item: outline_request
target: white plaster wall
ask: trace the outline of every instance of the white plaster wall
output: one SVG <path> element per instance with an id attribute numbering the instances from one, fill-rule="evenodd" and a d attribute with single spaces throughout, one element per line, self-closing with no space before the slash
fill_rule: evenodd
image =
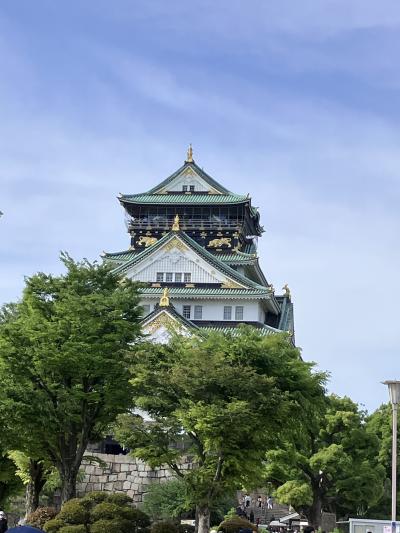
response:
<path id="1" fill-rule="evenodd" d="M 243 315 L 243 321 L 246 322 L 263 321 L 263 317 L 264 313 L 258 300 L 209 300 L 195 299 L 191 300 L 187 299 L 179 299 L 171 298 L 171 302 L 179 313 L 183 314 L 183 305 L 191 305 L 191 319 L 194 319 L 194 305 L 203 305 L 203 311 L 202 320 L 211 321 L 209 320 L 220 321 L 224 320 L 223 315 L 223 309 L 226 304 L 232 306 L 232 320 L 235 320 L 235 306 L 240 305 L 244 306 Z M 141 303 L 144 304 L 150 304 L 150 311 L 153 310 L 155 304 L 159 302 L 159 299 L 146 299 L 144 298 Z"/>

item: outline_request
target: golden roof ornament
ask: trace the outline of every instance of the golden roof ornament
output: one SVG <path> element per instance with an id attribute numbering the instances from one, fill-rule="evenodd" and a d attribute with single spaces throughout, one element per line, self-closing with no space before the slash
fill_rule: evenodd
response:
<path id="1" fill-rule="evenodd" d="M 185 162 L 189 163 L 193 163 L 194 162 L 193 157 L 193 151 L 191 143 L 187 151 L 187 155 L 186 160 Z"/>
<path id="2" fill-rule="evenodd" d="M 288 284 L 285 284 L 282 288 L 285 292 L 284 291 L 284 296 L 290 299 L 291 295 L 290 288 L 289 290 Z"/>
<path id="3" fill-rule="evenodd" d="M 168 287 L 165 287 L 163 291 L 162 295 L 160 299 L 159 306 L 162 307 L 167 307 L 170 305 L 169 300 L 169 291 Z"/>
<path id="4" fill-rule="evenodd" d="M 177 213 L 174 218 L 174 221 L 172 227 L 172 231 L 180 231 L 179 220 L 179 216 Z"/>

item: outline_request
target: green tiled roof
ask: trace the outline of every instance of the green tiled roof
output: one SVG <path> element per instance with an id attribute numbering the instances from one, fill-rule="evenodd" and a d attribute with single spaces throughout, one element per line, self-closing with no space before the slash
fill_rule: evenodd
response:
<path id="1" fill-rule="evenodd" d="M 234 335 L 238 335 L 238 328 L 234 327 L 230 328 L 231 327 L 223 327 L 215 326 L 217 327 L 210 326 L 205 327 L 200 327 L 201 331 L 218 332 L 225 334 L 230 333 Z M 271 334 L 282 333 L 279 329 L 273 328 L 267 325 L 263 325 L 265 326 L 261 328 L 257 328 L 257 331 L 266 336 Z"/>
<path id="2" fill-rule="evenodd" d="M 242 253 L 237 253 L 226 254 L 222 253 L 216 253 L 215 256 L 218 260 L 228 264 L 234 265 L 247 264 L 252 264 L 257 261 L 257 257 L 255 255 Z"/>
<path id="3" fill-rule="evenodd" d="M 226 298 L 265 298 L 269 296 L 269 293 L 267 289 L 247 288 L 240 289 L 234 288 L 224 288 L 218 287 L 214 288 L 208 287 L 169 287 L 169 296 L 172 298 L 176 297 L 185 299 L 199 296 L 215 298 L 221 297 Z M 144 287 L 139 289 L 141 294 L 144 296 L 153 297 L 158 297 L 162 295 L 164 287 Z"/>
<path id="4" fill-rule="evenodd" d="M 140 252 L 139 250 L 135 250 L 131 249 L 133 250 L 127 250 L 119 252 L 110 253 L 108 252 L 104 254 L 104 258 L 107 260 L 118 261 L 126 261 L 133 258 L 135 256 L 137 256 Z"/>
<path id="5" fill-rule="evenodd" d="M 247 196 L 243 195 L 225 194 L 186 194 L 147 194 L 123 195 L 119 198 L 122 203 L 153 204 L 232 204 L 238 204 L 250 200 Z"/>
<path id="6" fill-rule="evenodd" d="M 152 194 L 156 192 L 156 191 L 165 187 L 178 176 L 187 168 L 190 168 L 198 175 L 213 188 L 225 194 L 231 194 L 229 190 L 228 190 L 220 184 L 209 175 L 194 162 L 186 162 L 180 168 L 156 186 L 148 191 L 148 193 Z"/>

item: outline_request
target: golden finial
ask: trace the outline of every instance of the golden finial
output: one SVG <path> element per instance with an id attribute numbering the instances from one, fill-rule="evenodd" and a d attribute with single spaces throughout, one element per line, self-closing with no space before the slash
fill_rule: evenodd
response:
<path id="1" fill-rule="evenodd" d="M 188 149 L 187 152 L 187 157 L 185 162 L 189 163 L 193 163 L 194 162 L 193 158 L 193 154 L 192 145 L 190 144 Z"/>
<path id="2" fill-rule="evenodd" d="M 169 302 L 169 291 L 168 287 L 165 287 L 163 291 L 162 295 L 160 299 L 159 306 L 162 307 L 167 307 L 170 305 Z"/>
<path id="3" fill-rule="evenodd" d="M 270 293 L 274 293 L 275 291 L 275 289 L 273 285 L 271 283 L 268 287 L 268 288 L 270 292 Z"/>
<path id="4" fill-rule="evenodd" d="M 176 214 L 172 227 L 172 231 L 180 231 L 179 220 L 179 216 L 180 215 Z"/>
<path id="5" fill-rule="evenodd" d="M 285 292 L 284 291 L 284 296 L 290 299 L 291 295 L 290 288 L 289 290 L 288 284 L 285 284 L 282 288 Z"/>

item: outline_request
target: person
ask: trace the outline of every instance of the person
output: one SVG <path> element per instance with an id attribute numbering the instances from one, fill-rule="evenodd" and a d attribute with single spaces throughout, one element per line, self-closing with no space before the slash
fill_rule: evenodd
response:
<path id="1" fill-rule="evenodd" d="M 315 528 L 311 525 L 306 526 L 303 530 L 303 533 L 313 533 L 315 532 Z"/>
<path id="2" fill-rule="evenodd" d="M 245 501 L 245 505 L 246 507 L 250 507 L 251 499 L 251 497 L 247 494 L 246 494 L 244 499 Z"/>
<path id="3" fill-rule="evenodd" d="M 6 516 L 4 512 L 5 511 L 0 511 L 0 533 L 3 533 L 7 531 L 8 529 L 7 517 Z"/>
<path id="4" fill-rule="evenodd" d="M 249 519 L 251 523 L 254 523 L 254 517 L 255 519 L 254 512 L 251 508 L 250 515 Z"/>
<path id="5" fill-rule="evenodd" d="M 262 498 L 263 497 L 259 496 L 257 498 L 257 505 L 260 509 L 262 506 Z"/>
<path id="6" fill-rule="evenodd" d="M 273 500 L 271 496 L 268 496 L 267 499 L 267 509 L 273 509 Z"/>

